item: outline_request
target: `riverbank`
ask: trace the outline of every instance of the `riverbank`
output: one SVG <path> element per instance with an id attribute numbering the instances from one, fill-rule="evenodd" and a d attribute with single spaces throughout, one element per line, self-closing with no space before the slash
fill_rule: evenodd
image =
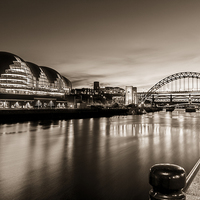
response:
<path id="1" fill-rule="evenodd" d="M 0 123 L 4 123 L 21 122 L 25 121 L 46 120 L 52 120 L 71 119 L 87 118 L 106 117 L 110 117 L 116 115 L 127 115 L 127 109 L 30 109 L 20 109 L 16 110 L 0 110 Z"/>

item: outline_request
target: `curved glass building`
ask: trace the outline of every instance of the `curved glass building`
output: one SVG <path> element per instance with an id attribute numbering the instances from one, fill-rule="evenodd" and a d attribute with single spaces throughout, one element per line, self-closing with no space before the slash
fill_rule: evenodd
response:
<path id="1" fill-rule="evenodd" d="M 12 99 L 16 99 L 18 107 L 22 107 L 25 105 L 20 105 L 18 101 L 26 101 L 26 99 L 31 100 L 28 102 L 30 106 L 31 105 L 31 101 L 38 102 L 37 105 L 32 105 L 33 106 L 37 106 L 44 107 L 45 104 L 41 102 L 41 100 L 50 101 L 46 103 L 47 107 L 50 104 L 56 107 L 56 103 L 59 100 L 64 99 L 65 95 L 69 95 L 72 88 L 72 83 L 65 77 L 64 77 L 55 70 L 51 68 L 37 65 L 33 63 L 25 61 L 18 56 L 11 53 L 5 52 L 0 52 L 0 108 L 5 104 L 6 100 L 11 103 Z M 11 105 L 10 108 L 17 106 Z"/>

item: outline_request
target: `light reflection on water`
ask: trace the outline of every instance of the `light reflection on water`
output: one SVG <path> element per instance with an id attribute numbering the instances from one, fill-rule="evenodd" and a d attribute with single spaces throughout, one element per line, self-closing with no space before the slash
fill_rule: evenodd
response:
<path id="1" fill-rule="evenodd" d="M 186 113 L 182 111 L 171 113 L 161 112 L 138 116 L 118 116 L 109 118 L 79 119 L 64 121 L 49 121 L 8 124 L 0 125 L 0 192 L 2 199 L 93 199 L 148 199 L 148 192 L 150 188 L 148 181 L 148 175 L 149 169 L 153 164 L 165 162 L 174 163 L 182 166 L 189 172 L 199 157 L 199 125 L 200 113 Z"/>

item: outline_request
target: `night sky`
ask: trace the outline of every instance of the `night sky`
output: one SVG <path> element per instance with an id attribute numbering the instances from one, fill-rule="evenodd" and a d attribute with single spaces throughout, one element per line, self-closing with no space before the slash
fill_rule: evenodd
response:
<path id="1" fill-rule="evenodd" d="M 73 82 L 73 88 L 93 87 L 93 81 L 99 81 L 101 87 L 106 86 L 116 86 L 120 87 L 131 86 L 138 87 L 139 91 L 147 90 L 160 80 L 174 73 L 187 71 L 200 72 L 200 0 L 108 0 L 7 0 L 5 1 L 0 1 L 0 51 L 6 51 L 17 55 L 26 60 L 34 63 L 40 66 L 47 66 L 53 68 Z"/>

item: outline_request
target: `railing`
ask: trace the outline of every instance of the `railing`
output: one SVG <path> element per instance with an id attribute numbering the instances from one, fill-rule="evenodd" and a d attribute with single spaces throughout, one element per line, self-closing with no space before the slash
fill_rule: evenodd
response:
<path id="1" fill-rule="evenodd" d="M 195 176 L 199 170 L 200 168 L 200 159 L 199 159 L 190 172 L 187 176 L 186 179 L 186 185 L 183 190 L 184 192 L 188 192 L 187 191 Z"/>

